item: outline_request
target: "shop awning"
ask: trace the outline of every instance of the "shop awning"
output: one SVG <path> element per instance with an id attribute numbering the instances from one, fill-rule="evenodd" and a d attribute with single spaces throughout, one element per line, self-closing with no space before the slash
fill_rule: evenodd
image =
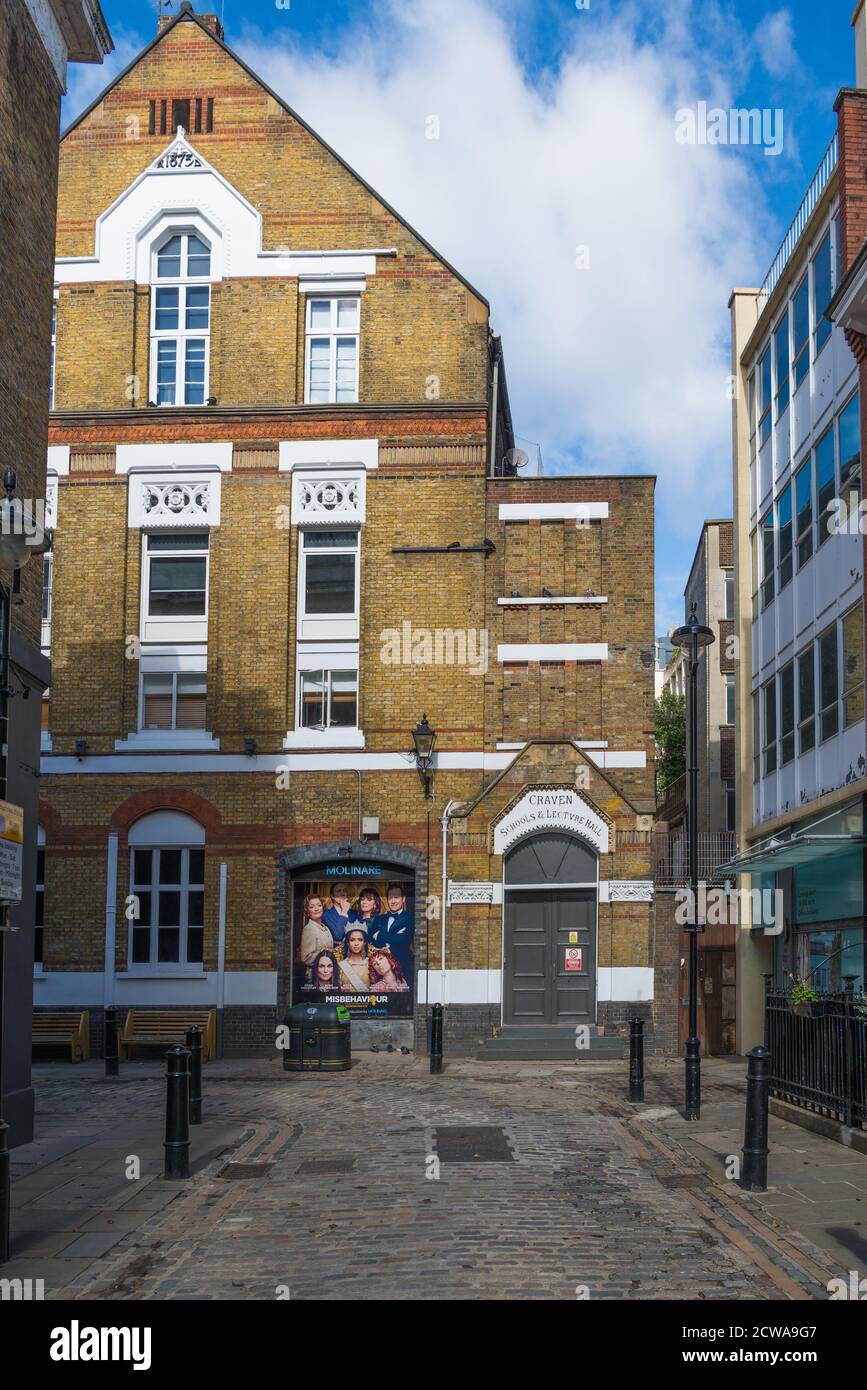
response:
<path id="1" fill-rule="evenodd" d="M 784 838 L 773 837 L 758 844 L 752 849 L 719 866 L 716 872 L 717 876 L 748 872 L 777 871 L 820 860 L 856 847 L 867 845 L 867 835 L 850 833 L 834 834 L 811 833 L 807 832 Z"/>

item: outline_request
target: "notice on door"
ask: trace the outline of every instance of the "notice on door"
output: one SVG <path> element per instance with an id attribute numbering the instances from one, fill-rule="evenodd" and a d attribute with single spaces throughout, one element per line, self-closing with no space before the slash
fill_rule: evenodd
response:
<path id="1" fill-rule="evenodd" d="M 23 825 L 23 809 L 16 805 L 0 800 L 0 904 L 16 904 L 21 902 L 22 892 Z"/>
<path id="2" fill-rule="evenodd" d="M 582 948 L 567 947 L 565 951 L 565 971 L 570 972 L 581 971 L 582 967 Z"/>

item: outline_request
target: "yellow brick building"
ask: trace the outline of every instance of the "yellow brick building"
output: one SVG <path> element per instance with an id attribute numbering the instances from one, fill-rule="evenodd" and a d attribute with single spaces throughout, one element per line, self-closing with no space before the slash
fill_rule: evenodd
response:
<path id="1" fill-rule="evenodd" d="M 56 367 L 48 465 L 57 482 L 57 526 L 43 637 L 54 672 L 43 733 L 44 945 L 36 968 L 35 1007 L 89 1007 L 97 1035 L 103 1007 L 215 1006 L 225 1051 L 268 1050 L 287 1002 L 340 997 L 351 1008 L 354 1043 L 421 1044 L 430 1004 L 444 1000 L 450 1044 L 469 1048 L 502 1037 L 570 1037 L 583 1025 L 592 1047 L 638 1010 L 667 1026 L 654 980 L 650 847 L 653 800 L 653 480 L 646 477 L 522 477 L 512 428 L 502 351 L 485 299 L 224 45 L 216 17 L 184 9 L 63 137 L 60 166 Z M 428 766 L 413 741 L 430 727 L 437 736 Z"/>

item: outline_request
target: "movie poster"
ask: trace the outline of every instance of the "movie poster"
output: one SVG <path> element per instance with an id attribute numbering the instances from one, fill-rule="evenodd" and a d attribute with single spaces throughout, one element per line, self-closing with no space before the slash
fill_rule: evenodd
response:
<path id="1" fill-rule="evenodd" d="M 335 863 L 311 872 L 311 878 L 293 883 L 293 1003 L 337 1003 L 344 1005 L 355 1018 L 393 1018 L 413 1015 L 415 930 L 413 882 L 376 864 Z"/>

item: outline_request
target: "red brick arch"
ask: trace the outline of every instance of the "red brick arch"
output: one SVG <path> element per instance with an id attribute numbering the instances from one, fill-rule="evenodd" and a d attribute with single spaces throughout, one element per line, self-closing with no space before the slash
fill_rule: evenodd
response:
<path id="1" fill-rule="evenodd" d="M 143 816 L 156 811 L 178 811 L 189 815 L 203 826 L 207 837 L 221 838 L 223 826 L 221 814 L 213 804 L 194 792 L 175 788 L 159 788 L 136 793 L 120 804 L 113 813 L 110 822 L 110 828 L 125 843 L 131 826 Z"/>

